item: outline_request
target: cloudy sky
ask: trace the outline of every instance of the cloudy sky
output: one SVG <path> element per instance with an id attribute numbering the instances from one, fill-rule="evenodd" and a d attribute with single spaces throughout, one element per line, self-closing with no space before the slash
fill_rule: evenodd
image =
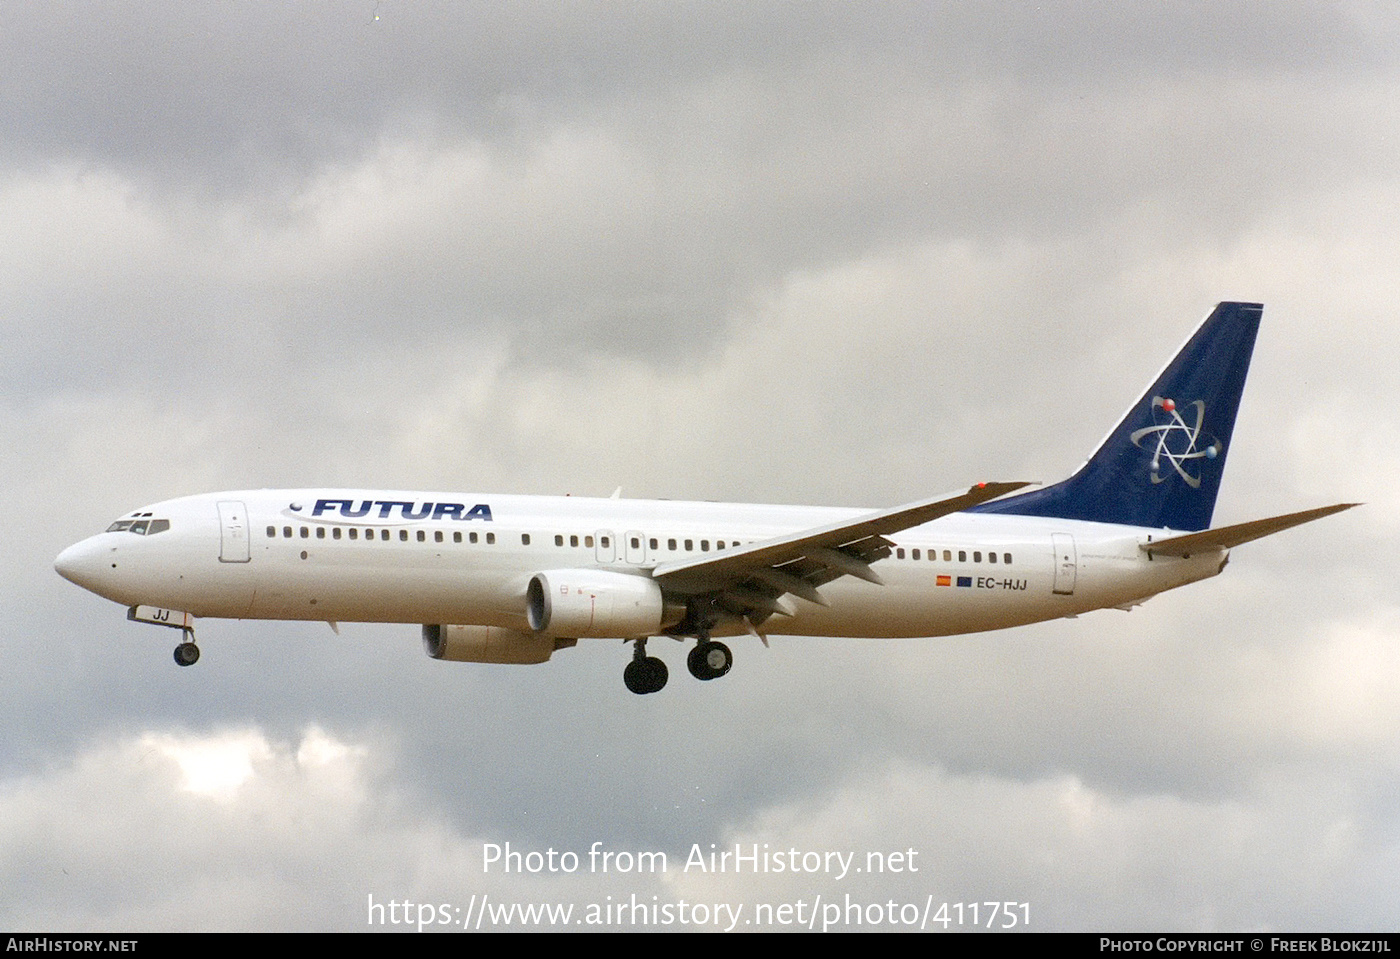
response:
<path id="1" fill-rule="evenodd" d="M 1400 574 L 1389 553 L 1400 526 L 1400 95 L 1400 27 L 1386 3 L 401 3 L 145 3 L 13 5 L 0 32 L 0 408 L 7 600 L 0 609 L 0 929 L 367 929 L 374 903 L 603 903 L 1015 902 L 1039 930 L 1393 930 L 1400 901 Z M 57 552 L 144 502 L 217 489 L 314 485 L 683 498 L 887 507 L 984 479 L 1056 479 L 1073 470 L 1200 318 L 1222 299 L 1267 304 L 1217 523 L 1360 499 L 1366 507 L 1237 550 L 1227 574 L 1146 604 L 997 634 L 924 641 L 736 640 L 734 672 L 713 684 L 682 675 L 682 647 L 653 643 L 675 678 L 659 696 L 624 691 L 622 644 L 588 640 L 539 667 L 430 662 L 413 627 L 205 621 L 198 667 L 176 669 L 169 636 L 54 575 Z M 859 877 L 683 873 L 690 848 L 916 853 L 917 872 Z M 483 864 L 484 849 L 583 855 L 575 874 L 507 875 Z M 592 844 L 613 852 L 666 852 L 666 875 L 589 872 Z"/>

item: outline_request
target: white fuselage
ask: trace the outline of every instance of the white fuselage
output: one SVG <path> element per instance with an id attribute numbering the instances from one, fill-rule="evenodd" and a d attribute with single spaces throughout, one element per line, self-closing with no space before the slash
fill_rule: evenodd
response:
<path id="1" fill-rule="evenodd" d="M 868 511 L 855 509 L 613 499 L 311 489 L 225 492 L 174 499 L 137 510 L 121 522 L 168 521 L 168 529 L 142 534 L 129 528 L 97 534 L 64 551 L 55 564 L 65 577 L 117 603 L 177 610 L 197 617 L 498 626 L 527 633 L 526 584 L 541 570 L 596 569 L 647 576 L 660 564 L 704 556 L 860 516 Z M 1152 556 L 1139 547 L 1166 532 L 1091 522 L 976 513 L 956 513 L 888 537 L 895 549 L 875 566 L 884 586 L 846 575 L 821 587 L 829 606 L 793 599 L 791 617 L 773 615 L 762 630 L 776 634 L 869 637 L 937 636 L 1004 628 L 1109 607 L 1127 607 L 1159 592 L 1215 575 L 1224 566 L 1224 549 L 1186 557 Z M 730 622 L 716 633 L 744 631 Z"/>

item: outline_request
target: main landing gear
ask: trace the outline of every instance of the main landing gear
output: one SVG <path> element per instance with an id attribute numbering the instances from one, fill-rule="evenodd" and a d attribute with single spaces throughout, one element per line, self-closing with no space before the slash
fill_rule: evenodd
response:
<path id="1" fill-rule="evenodd" d="M 647 656 L 645 651 L 646 639 L 635 639 L 634 657 L 624 670 L 624 682 L 629 691 L 640 695 L 658 692 L 666 685 L 669 673 L 665 663 L 658 658 Z"/>
<path id="2" fill-rule="evenodd" d="M 200 651 L 195 643 L 193 630 L 187 629 L 184 632 L 184 641 L 177 645 L 174 651 L 174 661 L 181 667 L 193 666 L 200 659 Z"/>
<path id="3" fill-rule="evenodd" d="M 658 658 L 647 655 L 645 650 L 647 639 L 635 639 L 633 659 L 624 670 L 624 683 L 631 692 L 642 695 L 660 691 L 667 683 L 669 672 L 664 662 Z M 723 643 L 701 638 L 687 656 L 687 667 L 692 676 L 699 680 L 706 681 L 716 679 L 728 673 L 732 667 L 733 657 L 729 648 Z"/>
<path id="4" fill-rule="evenodd" d="M 709 640 L 700 640 L 687 656 L 688 671 L 698 680 L 707 681 L 719 678 L 728 673 L 732 667 L 733 661 L 732 653 L 727 646 L 720 642 Z"/>

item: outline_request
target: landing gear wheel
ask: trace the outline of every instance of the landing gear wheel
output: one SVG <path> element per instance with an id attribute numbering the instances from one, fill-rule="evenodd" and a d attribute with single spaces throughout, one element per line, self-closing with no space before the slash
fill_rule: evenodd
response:
<path id="1" fill-rule="evenodd" d="M 722 643 L 714 641 L 702 641 L 695 646 L 687 656 L 687 665 L 691 675 L 700 680 L 707 681 L 724 676 L 732 668 L 733 660 L 732 654 L 728 647 Z"/>
<path id="2" fill-rule="evenodd" d="M 624 682 L 629 691 L 641 695 L 658 692 L 666 685 L 669 673 L 664 661 L 654 657 L 647 656 L 635 659 L 624 669 Z"/>
<path id="3" fill-rule="evenodd" d="M 192 642 L 187 641 L 179 644 L 174 651 L 174 661 L 180 666 L 185 667 L 193 665 L 199 660 L 200 656 L 199 648 Z"/>

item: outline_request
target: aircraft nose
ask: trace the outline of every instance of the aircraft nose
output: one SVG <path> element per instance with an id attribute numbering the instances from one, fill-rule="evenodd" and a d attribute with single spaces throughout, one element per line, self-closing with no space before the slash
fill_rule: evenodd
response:
<path id="1" fill-rule="evenodd" d="M 54 563 L 55 570 L 66 579 L 84 588 L 96 591 L 106 550 L 101 549 L 90 538 L 68 547 L 59 554 Z"/>

